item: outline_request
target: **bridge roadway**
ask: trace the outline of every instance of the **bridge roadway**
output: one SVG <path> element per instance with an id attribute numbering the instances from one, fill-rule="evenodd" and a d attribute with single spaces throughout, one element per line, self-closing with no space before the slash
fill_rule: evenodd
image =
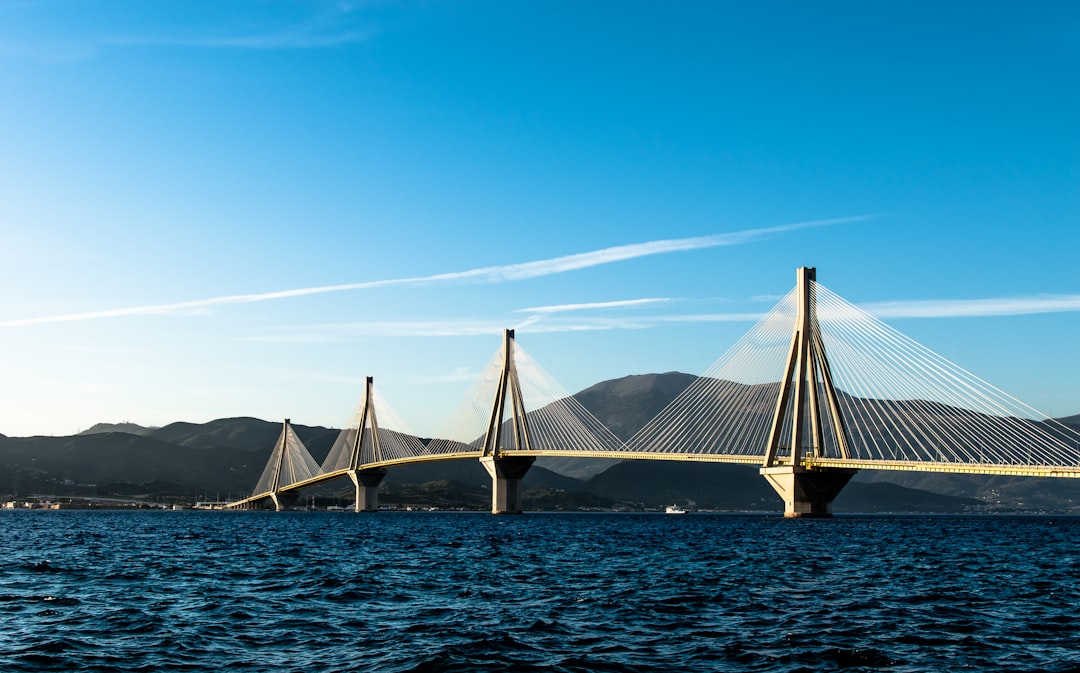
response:
<path id="1" fill-rule="evenodd" d="M 904 461 L 824 458 L 807 456 L 800 459 L 800 465 L 808 471 L 859 470 L 911 471 L 940 473 L 1035 477 L 1080 478 L 1080 466 L 1030 465 Z M 563 450 L 517 450 L 503 453 L 501 457 L 519 457 L 523 458 L 554 457 L 595 458 L 630 460 L 659 460 L 666 461 L 740 464 L 761 466 L 764 457 L 726 454 L 679 454 L 654 452 L 604 451 L 579 451 L 567 449 Z M 440 454 L 428 454 L 369 463 L 362 466 L 361 470 L 384 469 L 402 465 L 448 460 L 479 459 L 482 452 L 471 451 Z M 276 495 L 292 493 L 349 475 L 350 469 L 340 469 L 280 487 Z M 271 498 L 276 492 L 267 491 L 228 504 L 228 509 L 248 509 Z"/>

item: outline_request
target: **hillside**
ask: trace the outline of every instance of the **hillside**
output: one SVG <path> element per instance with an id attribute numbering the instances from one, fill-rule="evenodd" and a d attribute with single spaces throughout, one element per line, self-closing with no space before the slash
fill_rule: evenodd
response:
<path id="1" fill-rule="evenodd" d="M 237 497 L 248 494 L 258 478 L 281 431 L 281 423 L 246 417 L 220 419 L 201 424 L 179 422 L 151 429 L 133 424 L 101 424 L 72 437 L 0 437 L 0 495 L 150 495 L 182 497 Z M 583 458 L 539 459 L 525 478 L 527 506 L 557 509 L 594 508 L 658 508 L 674 502 L 712 509 L 777 511 L 780 501 L 752 467 L 697 463 L 629 462 Z M 1080 480 L 1007 478 L 910 472 L 863 472 L 859 473 L 836 501 L 836 511 L 1080 511 Z M 622 439 L 630 437 L 696 378 L 690 375 L 673 372 L 633 376 L 597 383 L 574 396 Z M 385 497 L 413 503 L 428 497 L 442 503 L 464 502 L 482 510 L 491 485 L 487 473 L 476 461 L 447 461 L 393 468 L 382 486 Z M 292 425 L 316 460 L 322 461 L 340 432 L 328 427 Z M 351 486 L 347 482 L 322 486 L 317 493 L 350 497 Z M 1062 420 L 1080 427 L 1080 415 Z"/>
<path id="2" fill-rule="evenodd" d="M 113 484 L 139 484 L 160 481 L 176 485 L 186 493 L 212 492 L 243 493 L 249 490 L 263 469 L 265 459 L 260 456 L 255 461 L 253 453 L 226 448 L 204 449 L 186 449 L 156 439 L 123 433 L 103 433 L 68 437 L 5 438 L 0 441 L 0 493 L 26 495 L 37 493 L 64 495 L 94 495 L 111 493 L 107 486 Z"/>
<path id="3" fill-rule="evenodd" d="M 120 432 L 133 435 L 148 435 L 157 429 L 153 427 L 145 427 L 134 423 L 126 422 L 120 423 L 97 423 L 90 428 L 77 434 L 82 435 L 103 434 L 113 432 Z"/>
<path id="4" fill-rule="evenodd" d="M 620 439 L 626 441 L 698 377 L 678 372 L 669 372 L 662 374 L 634 375 L 598 383 L 573 396 Z M 538 464 L 556 472 L 586 480 L 601 473 L 620 461 L 615 460 L 580 458 L 540 458 Z"/>

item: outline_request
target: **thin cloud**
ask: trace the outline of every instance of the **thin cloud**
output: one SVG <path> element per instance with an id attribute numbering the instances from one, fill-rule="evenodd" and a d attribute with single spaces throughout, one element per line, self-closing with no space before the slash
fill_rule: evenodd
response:
<path id="1" fill-rule="evenodd" d="M 296 15 L 291 22 L 258 28 L 225 25 L 180 27 L 166 33 L 154 28 L 133 28 L 127 34 L 89 35 L 81 37 L 38 40 L 32 43 L 0 43 L 0 54 L 50 63 L 67 63 L 87 60 L 110 48 L 171 47 L 198 49 L 269 50 L 295 50 L 332 48 L 369 41 L 377 32 L 366 15 L 356 12 L 353 3 L 328 3 L 324 11 L 304 16 Z M 0 5 L 1 10 L 9 6 Z"/>
<path id="2" fill-rule="evenodd" d="M 283 329 L 275 333 L 244 338 L 245 341 L 269 342 L 306 343 L 313 339 L 325 341 L 351 340 L 357 337 L 452 337 L 497 336 L 505 329 L 507 323 L 489 319 L 455 321 L 376 321 L 315 325 Z M 554 316 L 544 321 L 526 322 L 514 328 L 519 330 L 528 329 L 529 334 L 649 329 L 662 325 L 725 322 L 756 322 L 764 316 L 759 313 L 711 313 L 656 316 L 590 317 L 578 316 L 571 319 Z"/>
<path id="3" fill-rule="evenodd" d="M 293 328 L 285 328 L 266 334 L 240 338 L 241 341 L 284 343 L 299 343 L 332 342 L 359 337 L 446 337 L 492 335 L 499 335 L 505 327 L 504 323 L 487 320 L 433 321 L 414 320 L 416 321 L 370 321 L 302 326 Z"/>
<path id="4" fill-rule="evenodd" d="M 371 321 L 309 326 L 248 339 L 255 341 L 287 342 L 306 341 L 314 338 L 330 341 L 358 337 L 411 337 L 496 336 L 506 327 L 504 322 L 477 319 L 457 321 Z M 863 309 L 880 318 L 935 318 L 984 317 L 1080 311 L 1080 295 L 1055 295 L 1026 298 L 892 302 L 861 305 Z M 664 325 L 716 323 L 754 323 L 765 317 L 763 313 L 745 312 L 597 317 L 577 316 L 570 318 L 557 315 L 554 309 L 544 321 L 529 319 L 515 328 L 528 330 L 530 334 L 649 329 Z M 540 307 L 520 311 L 540 311 L 545 308 L 573 311 L 577 309 L 594 308 L 622 302 L 598 302 L 592 304 Z"/>
<path id="5" fill-rule="evenodd" d="M 101 45 L 121 47 L 148 46 L 231 49 L 271 50 L 288 49 L 313 49 L 335 47 L 349 44 L 367 42 L 376 32 L 372 29 L 347 30 L 338 32 L 319 32 L 310 30 L 305 26 L 299 26 L 278 31 L 259 34 L 211 37 L 199 36 L 170 36 L 113 37 L 102 39 Z"/>
<path id="6" fill-rule="evenodd" d="M 939 300 L 883 302 L 864 305 L 863 308 L 876 316 L 884 318 L 949 318 L 1006 316 L 1080 311 L 1080 295 L 1040 295 L 1031 297 L 993 298 L 958 300 Z"/>
<path id="7" fill-rule="evenodd" d="M 565 312 L 599 309 L 638 307 L 654 304 L 676 301 L 670 298 L 642 298 L 640 299 L 624 300 L 556 305 L 517 309 L 515 313 L 530 313 L 551 314 Z"/>
<path id="8" fill-rule="evenodd" d="M 663 240 L 618 246 L 542 260 L 424 276 L 294 289 L 262 293 L 242 294 L 179 302 L 2 321 L 0 327 L 15 327 L 47 323 L 84 321 L 132 316 L 176 314 L 212 307 L 259 302 L 321 294 L 396 286 L 417 286 L 458 282 L 495 283 L 533 279 L 623 261 L 668 253 L 738 245 L 797 230 L 867 220 L 873 215 L 857 216 L 813 221 L 699 237 Z"/>
<path id="9" fill-rule="evenodd" d="M 642 298 L 644 299 L 622 300 L 602 302 L 578 303 L 537 307 L 517 310 L 515 312 L 523 312 L 531 314 L 520 323 L 515 325 L 515 329 L 522 330 L 538 331 L 535 325 L 543 320 L 548 320 L 551 316 L 563 313 L 599 309 L 638 308 L 652 304 L 668 302 L 674 300 L 666 298 Z"/>

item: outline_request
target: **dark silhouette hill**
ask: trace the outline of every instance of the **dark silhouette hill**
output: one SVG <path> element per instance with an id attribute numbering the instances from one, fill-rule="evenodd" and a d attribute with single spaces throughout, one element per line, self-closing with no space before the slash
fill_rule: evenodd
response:
<path id="1" fill-rule="evenodd" d="M 211 491 L 242 493 L 252 487 L 264 467 L 265 459 L 250 452 L 231 448 L 191 449 L 151 438 L 123 433 L 101 433 L 68 437 L 3 438 L 0 442 L 0 493 L 27 495 L 77 493 L 114 483 L 140 484 L 159 480 L 181 485 L 190 492 Z"/>
<path id="2" fill-rule="evenodd" d="M 201 449 L 228 448 L 244 451 L 264 451 L 268 454 L 281 434 L 283 422 L 271 422 L 249 417 L 219 419 L 202 424 L 176 422 L 154 430 L 148 435 L 155 439 L 185 447 Z M 316 460 L 322 462 L 340 431 L 319 426 L 308 426 L 292 423 L 292 427 Z"/>
<path id="3" fill-rule="evenodd" d="M 148 435 L 158 429 L 153 427 L 145 427 L 134 423 L 126 422 L 120 423 L 97 423 L 90 428 L 77 434 L 81 435 L 102 434 L 112 432 L 121 432 L 133 435 Z"/>
<path id="4" fill-rule="evenodd" d="M 676 371 L 660 374 L 634 375 L 598 383 L 574 395 L 575 399 L 623 441 L 627 440 L 657 414 L 673 399 L 698 377 Z M 538 464 L 557 472 L 585 480 L 602 472 L 620 461 L 611 459 L 571 458 L 544 457 L 539 460 Z"/>
<path id="5" fill-rule="evenodd" d="M 157 429 L 130 424 L 101 424 L 72 437 L 0 437 L 0 496 L 43 494 L 65 495 L 162 494 L 190 496 L 217 494 L 238 497 L 249 494 L 265 466 L 283 424 L 247 417 L 217 419 L 207 423 L 173 423 Z M 538 460 L 525 479 L 526 492 L 534 495 L 530 505 L 557 508 L 622 506 L 656 508 L 675 502 L 709 509 L 778 511 L 779 500 L 753 467 L 736 465 L 562 458 Z M 1016 478 L 910 472 L 862 471 L 835 501 L 836 511 L 1080 511 L 1080 480 Z M 578 393 L 575 397 L 622 439 L 630 437 L 696 378 L 692 375 L 672 372 L 632 376 L 601 382 Z M 391 490 L 435 483 L 446 502 L 478 502 L 477 494 L 490 493 L 490 479 L 478 461 L 460 460 L 402 466 L 390 470 L 383 489 Z M 315 459 L 321 462 L 340 432 L 334 428 L 292 425 Z M 352 486 L 348 482 L 326 485 L 319 491 L 350 492 Z M 1061 420 L 1080 430 L 1079 414 Z"/>
<path id="6" fill-rule="evenodd" d="M 698 377 L 676 371 L 662 374 L 633 375 L 598 383 L 574 395 L 579 402 L 610 429 L 620 439 L 626 441 Z"/>

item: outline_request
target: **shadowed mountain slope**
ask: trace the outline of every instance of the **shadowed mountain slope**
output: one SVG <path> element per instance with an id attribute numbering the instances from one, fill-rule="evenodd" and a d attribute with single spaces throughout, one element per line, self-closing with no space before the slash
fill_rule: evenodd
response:
<path id="1" fill-rule="evenodd" d="M 157 429 L 130 424 L 101 424 L 90 430 L 126 427 L 133 432 L 86 432 L 70 437 L 0 437 L 0 494 L 61 494 L 80 489 L 84 495 L 93 485 L 111 492 L 153 492 L 157 489 L 194 494 L 214 492 L 247 495 L 263 470 L 281 430 L 281 423 L 239 416 L 202 423 L 174 423 Z M 548 495 L 534 502 L 549 502 L 551 493 L 586 493 L 612 503 L 632 503 L 650 508 L 693 501 L 701 508 L 777 511 L 780 501 L 752 466 L 565 458 L 539 460 L 525 478 L 525 489 Z M 964 507 L 990 511 L 1080 511 L 1080 480 L 968 476 L 911 472 L 861 471 L 836 501 L 836 511 L 955 511 Z M 630 437 L 697 377 L 690 375 L 673 372 L 625 377 L 595 384 L 575 397 L 621 438 Z M 490 478 L 477 460 L 461 460 L 402 466 L 390 470 L 386 488 L 439 481 L 445 491 L 458 483 L 475 494 L 490 489 Z M 338 435 L 338 430 L 314 426 L 292 426 L 318 462 L 322 460 Z M 1080 415 L 1061 420 L 1078 428 Z M 336 491 L 352 488 L 346 483 L 326 486 Z"/>

